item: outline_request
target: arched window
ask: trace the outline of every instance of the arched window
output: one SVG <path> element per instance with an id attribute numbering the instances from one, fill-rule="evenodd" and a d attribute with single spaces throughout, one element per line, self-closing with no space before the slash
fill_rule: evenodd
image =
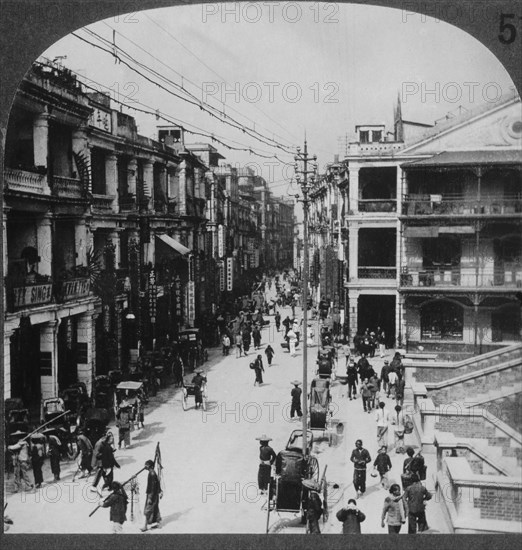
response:
<path id="1" fill-rule="evenodd" d="M 436 301 L 424 305 L 421 309 L 421 338 L 424 340 L 462 340 L 463 336 L 463 307 L 448 301 Z"/>

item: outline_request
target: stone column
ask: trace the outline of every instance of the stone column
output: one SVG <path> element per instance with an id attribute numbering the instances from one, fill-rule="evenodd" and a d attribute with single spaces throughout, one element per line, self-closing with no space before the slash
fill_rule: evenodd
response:
<path id="1" fill-rule="evenodd" d="M 348 279 L 350 283 L 358 279 L 358 231 L 359 231 L 358 227 L 351 225 L 349 228 L 349 275 Z"/>
<path id="2" fill-rule="evenodd" d="M 88 231 L 85 219 L 79 219 L 75 221 L 75 234 L 76 256 L 76 266 L 87 266 L 87 252 L 89 247 L 88 238 Z"/>
<path id="3" fill-rule="evenodd" d="M 41 398 L 45 399 L 58 396 L 58 365 L 57 334 L 60 321 L 55 319 L 40 326 L 40 352 L 41 374 L 40 378 L 41 384 Z"/>
<path id="4" fill-rule="evenodd" d="M 91 393 L 92 387 L 92 382 L 94 374 L 95 342 L 95 315 L 90 311 L 79 316 L 78 321 L 77 339 L 78 355 L 77 371 L 78 373 L 78 381 L 85 383 L 89 394 Z"/>
<path id="5" fill-rule="evenodd" d="M 345 314 L 349 321 L 349 342 L 352 347 L 353 341 L 356 335 L 358 326 L 358 293 L 353 291 L 349 291 L 347 301 L 348 309 Z"/>
<path id="6" fill-rule="evenodd" d="M 118 204 L 118 181 L 117 158 L 116 154 L 110 153 L 106 155 L 105 162 L 106 184 L 106 191 L 108 195 L 113 197 L 112 206 L 112 211 L 116 213 L 119 211 Z"/>
<path id="7" fill-rule="evenodd" d="M 11 354 L 10 352 L 11 338 L 14 332 L 14 329 L 8 330 L 4 328 L 3 351 L 3 360 L 4 382 L 4 399 L 12 398 L 11 391 L 11 369 L 10 360 Z"/>
<path id="8" fill-rule="evenodd" d="M 33 123 L 33 138 L 34 160 L 35 167 L 42 166 L 47 168 L 48 164 L 48 145 L 49 123 L 50 114 L 46 113 L 41 113 L 34 118 Z"/>
<path id="9" fill-rule="evenodd" d="M 397 214 L 398 216 L 402 214 L 402 205 L 403 195 L 406 194 L 405 181 L 403 187 L 403 172 L 401 167 L 397 165 L 396 184 L 397 208 Z"/>
<path id="10" fill-rule="evenodd" d="M 354 213 L 358 213 L 359 187 L 359 168 L 349 168 L 349 210 Z"/>
<path id="11" fill-rule="evenodd" d="M 187 164 L 184 159 L 180 165 L 179 182 L 179 215 L 186 215 L 186 174 Z"/>
<path id="12" fill-rule="evenodd" d="M 149 211 L 153 210 L 154 206 L 154 191 L 153 168 L 153 162 L 150 160 L 145 160 L 143 169 L 144 189 L 144 194 L 148 202 L 148 209 Z"/>
<path id="13" fill-rule="evenodd" d="M 37 248 L 40 259 L 38 266 L 38 271 L 40 275 L 45 275 L 52 276 L 52 220 L 48 217 L 43 217 L 38 221 L 37 230 Z"/>
<path id="14" fill-rule="evenodd" d="M 128 164 L 128 193 L 136 197 L 136 186 L 137 176 L 138 162 L 136 158 L 131 158 Z"/>
<path id="15" fill-rule="evenodd" d="M 118 269 L 120 265 L 121 261 L 121 257 L 120 234 L 120 230 L 114 230 L 108 234 L 115 248 L 114 252 L 115 260 L 115 268 Z"/>

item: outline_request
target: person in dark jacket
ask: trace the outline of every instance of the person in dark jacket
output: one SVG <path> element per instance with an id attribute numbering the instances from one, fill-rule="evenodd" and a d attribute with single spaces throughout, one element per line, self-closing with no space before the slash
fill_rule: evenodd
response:
<path id="1" fill-rule="evenodd" d="M 376 458 L 374 462 L 374 467 L 378 472 L 380 476 L 380 481 L 381 485 L 384 489 L 388 489 L 389 482 L 387 473 L 391 470 L 392 464 L 389 456 L 386 451 L 387 451 L 386 446 L 382 446 L 379 450 Z"/>
<path id="2" fill-rule="evenodd" d="M 109 487 L 110 488 L 112 484 L 114 467 L 119 469 L 120 467 L 114 456 L 115 449 L 113 447 L 114 439 L 112 432 L 108 432 L 101 441 L 99 447 L 97 442 L 98 449 L 96 457 L 100 462 L 100 467 L 93 483 L 94 488 L 98 485 L 100 478 L 103 477 L 104 481 L 102 489 Z"/>
<path id="3" fill-rule="evenodd" d="M 357 369 L 354 362 L 350 361 L 347 368 L 348 395 L 350 400 L 356 399 L 357 395 L 357 386 L 358 378 Z"/>
<path id="4" fill-rule="evenodd" d="M 273 357 L 275 353 L 273 349 L 270 344 L 268 344 L 265 350 L 265 354 L 267 358 L 268 364 L 270 366 L 271 366 Z"/>
<path id="5" fill-rule="evenodd" d="M 281 316 L 279 312 L 276 312 L 275 317 L 275 323 L 277 332 L 281 331 L 280 330 L 281 320 Z"/>
<path id="6" fill-rule="evenodd" d="M 148 471 L 146 494 L 146 499 L 144 511 L 144 525 L 140 530 L 144 533 L 149 527 L 160 527 L 162 519 L 159 508 L 159 501 L 162 497 L 163 493 L 159 479 L 154 469 L 154 462 L 148 459 L 145 463 L 145 467 Z"/>
<path id="7" fill-rule="evenodd" d="M 54 476 L 54 481 L 59 481 L 60 479 L 61 469 L 60 465 L 62 442 L 56 435 L 52 434 L 48 436 L 48 454 L 50 458 L 51 470 Z"/>
<path id="8" fill-rule="evenodd" d="M 323 513 L 323 509 L 321 499 L 319 495 L 320 490 L 320 486 L 314 479 L 306 479 L 302 481 L 302 485 L 308 490 L 308 497 L 307 502 L 306 517 L 308 525 L 308 534 L 321 534 L 319 524 L 319 520 Z"/>
<path id="9" fill-rule="evenodd" d="M 262 374 L 264 371 L 264 369 L 262 361 L 262 356 L 259 354 L 253 364 L 254 365 L 253 369 L 255 370 L 256 377 L 255 379 L 254 386 L 263 384 L 263 379 Z"/>
<path id="10" fill-rule="evenodd" d="M 301 384 L 301 382 L 296 380 L 291 383 L 295 386 L 291 391 L 291 407 L 290 416 L 293 420 L 295 413 L 299 419 L 302 417 L 301 402 L 301 397 L 302 391 L 299 387 Z"/>
<path id="11" fill-rule="evenodd" d="M 259 458 L 260 462 L 258 472 L 258 487 L 262 495 L 267 491 L 271 475 L 271 469 L 273 464 L 276 459 L 276 454 L 272 447 L 268 443 L 273 439 L 264 434 L 256 439 L 260 441 Z"/>
<path id="12" fill-rule="evenodd" d="M 354 471 L 353 484 L 358 496 L 363 495 L 366 490 L 366 466 L 371 460 L 370 454 L 363 446 L 362 440 L 358 439 L 356 442 L 356 447 L 352 452 L 350 460 L 354 465 Z"/>
<path id="13" fill-rule="evenodd" d="M 367 377 L 366 372 L 370 365 L 366 357 L 366 353 L 362 353 L 362 355 L 357 364 L 357 370 L 359 377 L 360 381 Z"/>
<path id="14" fill-rule="evenodd" d="M 111 484 L 112 493 L 105 499 L 100 501 L 100 507 L 110 507 L 110 520 L 113 526 L 112 532 L 117 534 L 122 532 L 123 524 L 127 519 L 126 514 L 128 501 L 128 497 L 122 485 L 118 481 L 113 481 Z"/>
<path id="15" fill-rule="evenodd" d="M 194 384 L 195 397 L 196 409 L 203 405 L 203 387 L 207 380 L 205 376 L 201 375 L 203 371 L 201 369 L 197 369 L 191 383 Z"/>
<path id="16" fill-rule="evenodd" d="M 35 485 L 36 489 L 40 489 L 43 482 L 43 476 L 42 469 L 44 462 L 44 446 L 42 442 L 44 436 L 38 434 L 31 439 L 31 461 L 33 472 Z"/>
<path id="17" fill-rule="evenodd" d="M 360 525 L 366 518 L 365 514 L 357 508 L 357 504 L 355 499 L 349 499 L 348 502 L 347 507 L 343 508 L 337 512 L 336 516 L 339 521 L 343 523 L 343 534 L 361 534 L 361 527 Z"/>
<path id="18" fill-rule="evenodd" d="M 389 361 L 385 360 L 380 374 L 381 387 L 383 394 L 385 391 L 388 395 L 388 375 L 390 371 L 390 366 Z"/>
<path id="19" fill-rule="evenodd" d="M 246 356 L 248 351 L 249 351 L 251 343 L 251 337 L 250 330 L 246 327 L 242 334 L 243 351 L 245 356 Z"/>
<path id="20" fill-rule="evenodd" d="M 426 502 L 432 498 L 431 494 L 421 483 L 417 475 L 418 474 L 412 474 L 413 483 L 408 487 L 406 489 L 403 495 L 403 498 L 408 516 L 408 534 L 415 534 L 417 531 L 422 532 L 427 530 L 428 528 L 425 511 Z"/>
<path id="21" fill-rule="evenodd" d="M 79 479 L 89 476 L 92 471 L 92 463 L 93 447 L 91 442 L 81 429 L 78 434 L 77 441 L 77 451 L 74 457 L 75 460 L 81 454 L 79 468 L 83 472 Z"/>
<path id="22" fill-rule="evenodd" d="M 261 333 L 259 328 L 257 325 L 253 328 L 252 335 L 252 336 L 254 344 L 254 347 L 257 351 L 261 346 Z"/>

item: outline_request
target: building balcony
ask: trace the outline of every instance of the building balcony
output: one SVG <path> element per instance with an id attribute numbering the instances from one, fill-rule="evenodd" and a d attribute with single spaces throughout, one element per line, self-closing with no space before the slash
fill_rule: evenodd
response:
<path id="1" fill-rule="evenodd" d="M 12 191 L 42 195 L 50 195 L 49 191 L 46 174 L 18 169 L 6 168 L 4 173 L 6 188 Z"/>
<path id="2" fill-rule="evenodd" d="M 433 268 L 421 268 L 404 270 L 400 277 L 400 289 L 404 292 L 421 289 L 427 292 L 444 290 L 445 291 L 460 291 L 464 288 L 469 290 L 501 292 L 505 290 L 511 290 L 522 287 L 522 266 L 516 264 L 487 270 L 479 270 L 478 278 L 474 266 L 463 267 L 459 266 L 445 266 Z"/>
<path id="3" fill-rule="evenodd" d="M 358 279 L 396 279 L 396 267 L 387 267 L 375 266 L 373 267 L 358 267 Z"/>
<path id="4" fill-rule="evenodd" d="M 85 191 L 83 183 L 79 179 L 54 175 L 56 176 L 52 176 L 52 194 L 59 198 L 80 199 L 85 197 Z"/>
<path id="5" fill-rule="evenodd" d="M 116 197 L 105 195 L 92 194 L 92 205 L 95 209 L 99 211 L 108 212 L 112 211 L 112 205 L 115 198 Z"/>
<path id="6" fill-rule="evenodd" d="M 397 203 L 396 199 L 358 199 L 358 208 L 359 212 L 364 212 L 368 213 L 377 212 L 379 213 L 388 212 L 392 213 L 397 211 Z"/>
<path id="7" fill-rule="evenodd" d="M 136 210 L 136 196 L 129 194 L 124 195 L 120 195 L 118 201 L 120 212 L 127 212 Z"/>
<path id="8" fill-rule="evenodd" d="M 500 196 L 484 196 L 479 199 L 460 195 L 408 195 L 403 203 L 403 217 L 449 217 L 460 216 L 464 217 L 499 216 L 522 216 L 522 197 L 518 194 Z"/>

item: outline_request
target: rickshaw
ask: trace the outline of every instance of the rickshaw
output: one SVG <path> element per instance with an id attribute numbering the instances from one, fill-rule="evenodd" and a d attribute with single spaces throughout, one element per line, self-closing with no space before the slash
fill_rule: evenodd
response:
<path id="1" fill-rule="evenodd" d="M 110 381 L 112 387 L 116 387 L 122 380 L 123 382 L 123 371 L 119 370 L 112 370 L 108 371 L 107 375 Z"/>
<path id="2" fill-rule="evenodd" d="M 193 396 L 196 401 L 196 392 L 197 394 L 196 384 L 192 383 L 192 379 L 194 378 L 194 375 L 183 376 L 182 393 L 182 407 L 184 411 L 188 410 L 188 396 Z M 205 379 L 201 386 L 202 402 L 202 408 L 205 412 L 207 408 L 208 393 L 207 390 L 207 381 L 205 375 Z"/>
<path id="3" fill-rule="evenodd" d="M 204 356 L 199 328 L 182 329 L 179 333 L 179 349 L 185 368 L 193 371 L 204 362 Z"/>
<path id="4" fill-rule="evenodd" d="M 97 441 L 107 432 L 107 428 L 110 418 L 110 414 L 107 408 L 94 407 L 87 410 L 84 420 L 83 429 L 86 436 L 94 447 Z"/>
<path id="5" fill-rule="evenodd" d="M 309 409 L 310 413 L 309 422 L 309 426 L 311 430 L 322 430 L 324 435 L 330 427 L 331 423 L 332 412 L 330 409 L 331 400 L 330 385 L 330 380 L 322 378 L 315 378 L 311 383 L 309 398 Z"/>
<path id="6" fill-rule="evenodd" d="M 121 402 L 125 400 L 133 405 L 133 414 L 134 422 L 136 419 L 137 399 L 141 399 L 144 403 L 144 384 L 140 381 L 125 381 L 119 383 L 116 387 L 114 393 L 114 415 L 116 416 Z"/>
<path id="7" fill-rule="evenodd" d="M 81 417 L 89 406 L 90 401 L 85 383 L 79 382 L 73 384 L 61 392 L 60 396 L 63 400 L 66 411 L 70 411 L 66 415 L 68 423 L 71 425 L 75 424 L 79 425 L 81 422 Z"/>
<path id="8" fill-rule="evenodd" d="M 304 456 L 302 447 L 303 437 L 303 430 L 294 430 L 290 435 L 286 448 L 278 453 L 275 462 L 275 477 L 271 478 L 268 494 L 267 511 L 267 533 L 269 528 L 270 512 L 288 512 L 301 515 L 301 523 L 305 523 L 308 494 L 308 490 L 302 484 L 303 479 L 311 479 L 319 483 L 319 463 L 316 457 L 311 454 L 313 443 L 313 434 L 311 430 L 307 430 L 307 448 Z M 325 506 L 327 502 L 326 495 L 326 479 L 324 475 L 321 481 Z"/>
<path id="9" fill-rule="evenodd" d="M 62 443 L 62 454 L 65 458 L 69 458 L 74 453 L 75 433 L 79 425 L 79 417 L 74 415 L 74 422 L 71 422 L 72 418 L 70 414 L 65 414 L 68 410 L 65 406 L 64 400 L 60 397 L 54 397 L 42 401 L 41 412 L 41 424 L 52 423 L 43 433 L 50 433 L 54 431 Z"/>
<path id="10" fill-rule="evenodd" d="M 11 445 L 16 443 L 20 437 L 20 433 L 24 433 L 26 434 L 30 432 L 30 414 L 28 409 L 24 408 L 7 408 L 13 406 L 18 407 L 24 403 L 20 400 L 18 398 L 16 403 L 12 402 L 15 400 L 6 400 L 6 414 L 5 419 L 6 425 L 5 429 L 7 444 Z M 19 435 L 12 435 L 17 433 Z M 9 404 L 8 401 L 12 401 Z"/>
<path id="11" fill-rule="evenodd" d="M 113 386 L 110 379 L 108 375 L 99 375 L 94 378 L 93 385 L 92 399 L 93 403 L 93 407 L 98 408 L 110 409 L 112 406 L 113 397 L 112 396 L 113 390 Z"/>

